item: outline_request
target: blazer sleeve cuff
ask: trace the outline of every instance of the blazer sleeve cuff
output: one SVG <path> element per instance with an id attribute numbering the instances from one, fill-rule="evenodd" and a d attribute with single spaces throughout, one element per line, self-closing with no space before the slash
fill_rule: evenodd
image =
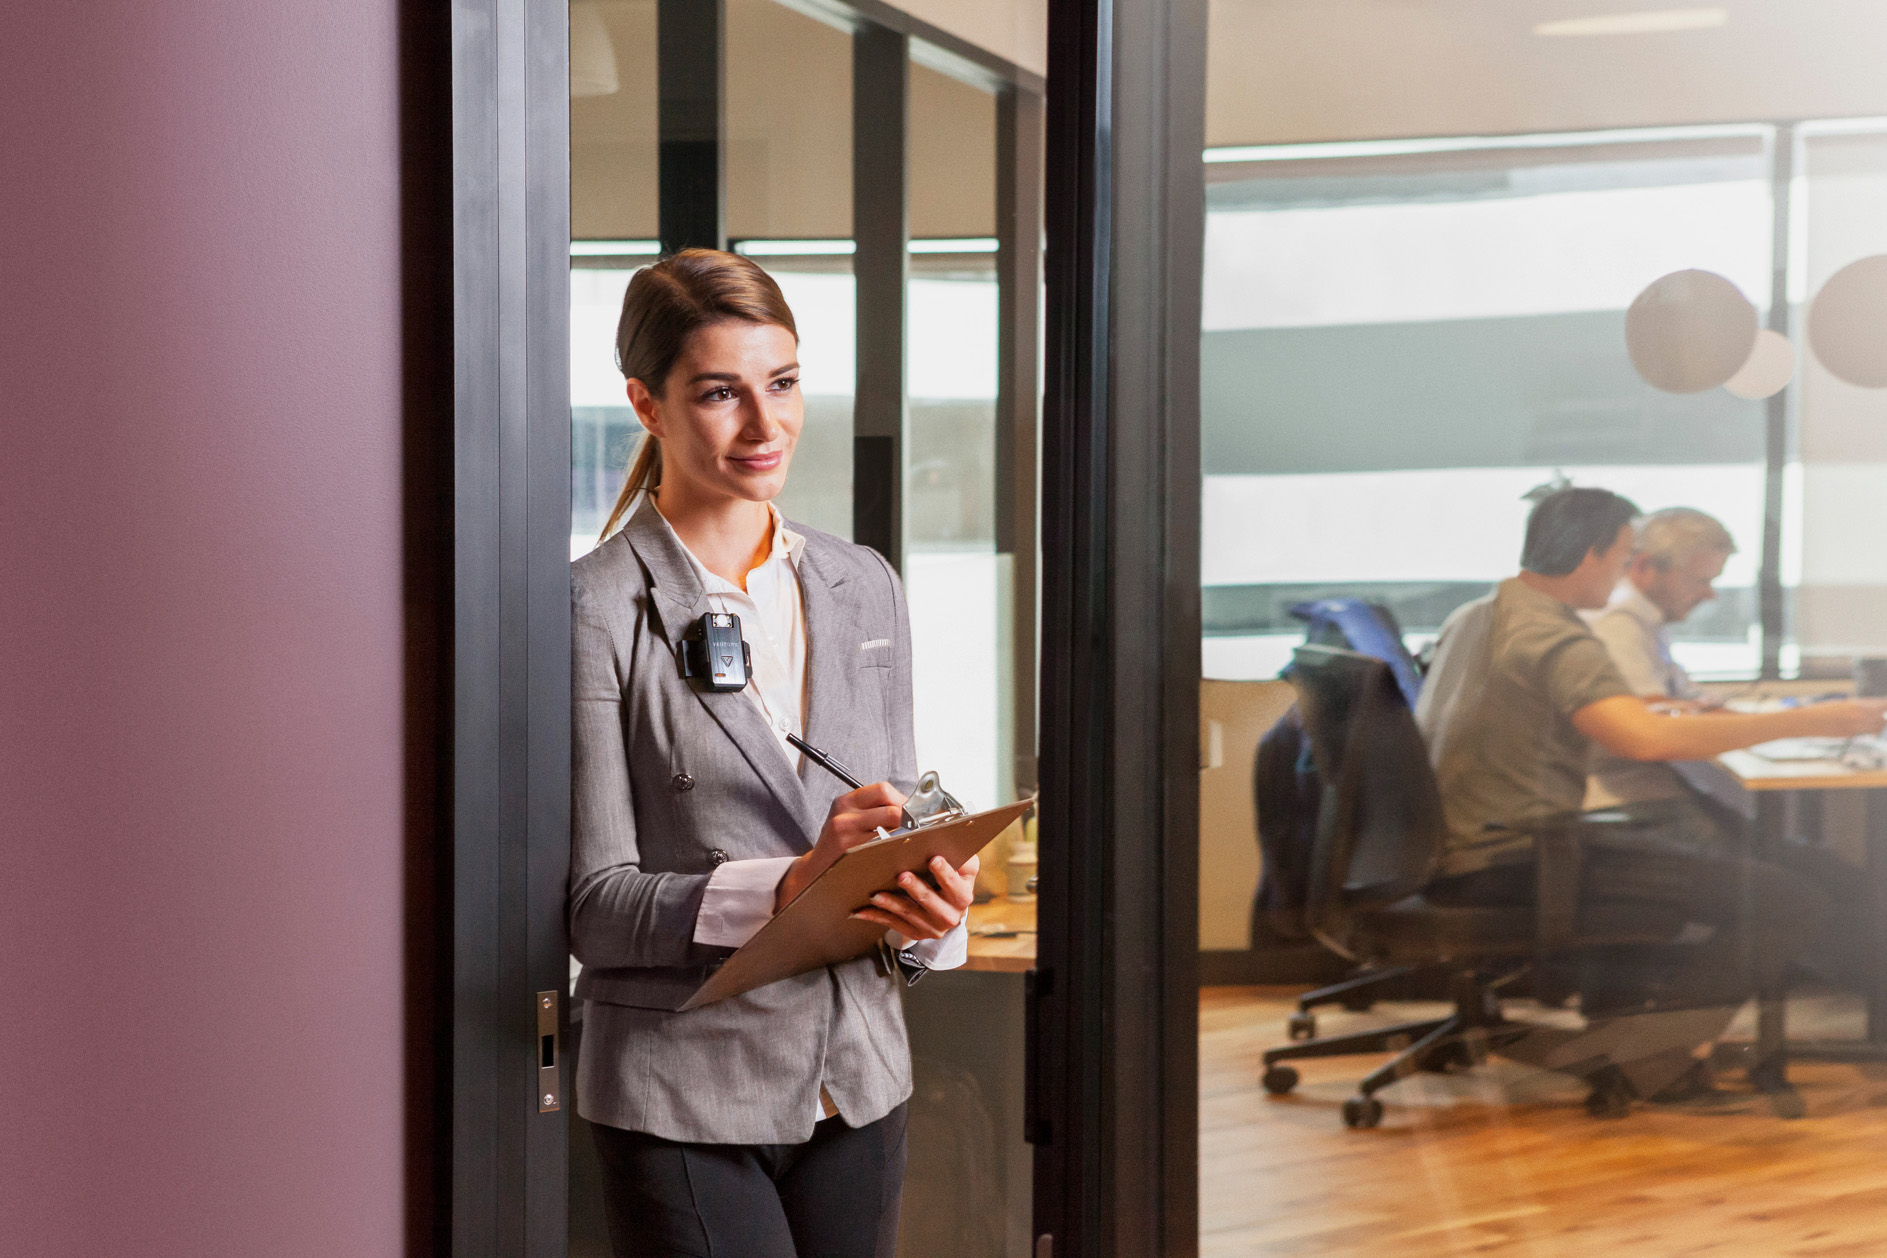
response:
<path id="1" fill-rule="evenodd" d="M 734 948 L 744 945 L 773 915 L 777 887 L 796 857 L 779 857 L 725 862 L 713 870 L 706 887 L 696 921 L 692 942 L 705 945 Z"/>

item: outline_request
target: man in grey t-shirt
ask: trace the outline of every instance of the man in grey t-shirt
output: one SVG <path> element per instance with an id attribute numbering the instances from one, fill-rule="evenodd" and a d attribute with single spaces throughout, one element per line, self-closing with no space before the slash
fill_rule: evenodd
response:
<path id="1" fill-rule="evenodd" d="M 1845 701 L 1763 715 L 1666 713 L 1638 697 L 1577 612 L 1604 607 L 1633 553 L 1635 506 L 1605 490 L 1571 487 L 1537 502 L 1528 522 L 1520 574 L 1448 619 L 1416 712 L 1441 788 L 1450 833 L 1441 873 L 1425 893 L 1438 904 L 1529 905 L 1534 895 L 1533 833 L 1540 823 L 1580 812 L 1593 748 L 1635 761 L 1699 760 L 1768 739 L 1816 733 L 1842 736 L 1881 730 L 1887 701 Z M 1778 966 L 1803 953 L 1813 924 L 1827 916 L 1827 901 L 1807 877 L 1769 864 L 1715 854 L 1716 836 L 1696 832 L 1713 824 L 1701 811 L 1665 816 L 1654 811 L 1615 837 L 1591 840 L 1584 849 L 1580 902 L 1625 904 L 1698 926 L 1709 943 L 1690 951 L 1687 964 L 1655 973 L 1626 966 L 1587 976 L 1584 1010 L 1680 1006 L 1730 1009 L 1750 988 L 1737 965 L 1744 930 L 1756 933 L 1758 955 Z M 1743 917 L 1744 893 L 1756 910 Z"/>
<path id="2" fill-rule="evenodd" d="M 1600 488 L 1568 488 L 1542 498 L 1529 517 L 1520 574 L 1500 584 L 1492 595 L 1458 609 L 1444 625 L 1416 713 L 1437 772 L 1451 833 L 1443 874 L 1462 875 L 1527 859 L 1533 844 L 1527 828 L 1548 818 L 1580 812 L 1586 792 L 1586 770 L 1596 747 L 1613 756 L 1638 762 L 1710 759 L 1722 752 L 1778 738 L 1812 735 L 1842 737 L 1881 731 L 1887 700 L 1847 700 L 1764 714 L 1670 712 L 1636 695 L 1578 611 L 1604 608 L 1633 554 L 1635 505 Z"/>
<path id="3" fill-rule="evenodd" d="M 1451 836 L 1444 873 L 1461 873 L 1487 867 L 1501 857 L 1526 853 L 1532 841 L 1515 827 L 1580 810 L 1585 793 L 1591 740 L 1573 725 L 1573 715 L 1588 705 L 1632 692 L 1605 650 L 1571 606 L 1517 577 L 1500 583 L 1495 592 L 1456 611 L 1444 625 L 1434 666 L 1417 712 L 1431 743 Z M 1457 720 L 1438 726 L 1436 714 L 1451 695 Z"/>

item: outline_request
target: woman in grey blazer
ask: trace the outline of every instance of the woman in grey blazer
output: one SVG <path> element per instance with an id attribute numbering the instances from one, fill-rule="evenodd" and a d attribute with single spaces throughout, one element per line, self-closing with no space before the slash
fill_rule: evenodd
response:
<path id="1" fill-rule="evenodd" d="M 783 487 L 802 421 L 795 322 L 777 286 L 757 265 L 733 254 L 689 249 L 637 273 L 625 297 L 616 353 L 645 436 L 598 548 L 573 564 L 573 833 L 569 923 L 585 1026 L 577 1080 L 578 1111 L 595 1126 L 613 1245 L 618 1255 L 731 1255 L 746 1258 L 890 1258 L 895 1242 L 911 1065 L 899 997 L 902 971 L 960 964 L 976 864 L 933 863 L 934 886 L 912 876 L 859 912 L 908 943 L 895 966 L 876 955 L 829 967 L 687 1012 L 676 1011 L 718 962 L 847 848 L 895 826 L 915 777 L 909 625 L 898 575 L 875 551 L 786 521 L 771 504 Z M 712 691 L 678 665 L 680 646 L 708 614 L 736 614 L 752 654 L 751 680 L 742 691 Z M 872 784 L 851 791 L 784 741 L 792 732 L 825 749 Z"/>

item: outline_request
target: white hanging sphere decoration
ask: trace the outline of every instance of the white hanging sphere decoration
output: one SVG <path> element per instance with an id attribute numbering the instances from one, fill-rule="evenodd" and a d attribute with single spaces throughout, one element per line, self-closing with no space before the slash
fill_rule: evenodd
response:
<path id="1" fill-rule="evenodd" d="M 1633 366 L 1647 383 L 1663 391 L 1681 394 L 1698 393 L 1725 384 L 1750 357 L 1759 325 L 1755 308 L 1730 280 L 1711 272 L 1689 269 L 1666 274 L 1649 285 L 1636 297 L 1626 313 L 1625 328 L 1627 347 Z"/>
<path id="2" fill-rule="evenodd" d="M 1792 379 L 1796 366 L 1796 356 L 1789 338 L 1769 328 L 1759 331 L 1747 361 L 1723 387 L 1734 396 L 1748 400 L 1762 400 L 1779 393 Z"/>
<path id="3" fill-rule="evenodd" d="M 1850 384 L 1867 388 L 1887 388 L 1887 254 L 1877 254 L 1854 261 L 1831 275 L 1811 304 L 1807 321 L 1808 338 L 1819 360 L 1834 376 Z"/>

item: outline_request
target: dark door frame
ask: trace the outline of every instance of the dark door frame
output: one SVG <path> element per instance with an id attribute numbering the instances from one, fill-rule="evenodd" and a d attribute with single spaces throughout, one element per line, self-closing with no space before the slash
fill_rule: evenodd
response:
<path id="1" fill-rule="evenodd" d="M 1036 1258 L 1180 1255 L 1197 1253 L 1197 913 L 1199 597 L 1199 308 L 1203 233 L 1205 0 L 1051 0 L 1047 149 L 1047 328 L 1042 485 L 1041 856 L 1040 956 L 1031 983 L 1031 1138 L 1036 1144 Z"/>
<path id="2" fill-rule="evenodd" d="M 539 993 L 564 993 L 569 970 L 564 918 L 569 826 L 569 571 L 570 434 L 568 384 L 568 10 L 566 0 L 454 0 L 451 6 L 454 445 L 450 937 L 449 1165 L 444 1174 L 449 1252 L 457 1258 L 563 1254 L 566 1239 L 567 1079 L 546 1104 L 540 1085 Z"/>
<path id="3" fill-rule="evenodd" d="M 1196 1146 L 1197 332 L 1202 170 L 1204 0 L 1052 0 L 1050 94 L 1040 79 L 876 0 L 782 0 L 792 6 L 896 31 L 1004 93 L 999 263 L 1005 281 L 1033 286 L 1037 209 L 1028 167 L 1045 111 L 1049 318 L 1042 474 L 1043 640 L 1056 644 L 1039 665 L 1043 798 L 1043 959 L 1033 985 L 1030 1134 L 1037 1144 L 1037 1254 L 1187 1254 L 1196 1248 Z M 452 410 L 450 537 L 449 756 L 443 774 L 449 822 L 433 898 L 435 981 L 413 1040 L 430 1103 L 429 1222 L 435 1252 L 468 1258 L 562 1255 L 567 1237 L 567 1077 L 544 1105 L 538 993 L 565 993 L 569 767 L 568 40 L 566 0 L 452 0 L 449 31 Z M 1003 542 L 1022 578 L 1035 564 L 1033 292 L 1013 291 L 1003 307 Z M 1018 682 L 1035 674 L 1033 614 L 1018 615 Z M 447 36 L 431 16 L 408 31 L 444 59 Z M 437 83 L 437 71 L 412 70 L 412 84 Z"/>

